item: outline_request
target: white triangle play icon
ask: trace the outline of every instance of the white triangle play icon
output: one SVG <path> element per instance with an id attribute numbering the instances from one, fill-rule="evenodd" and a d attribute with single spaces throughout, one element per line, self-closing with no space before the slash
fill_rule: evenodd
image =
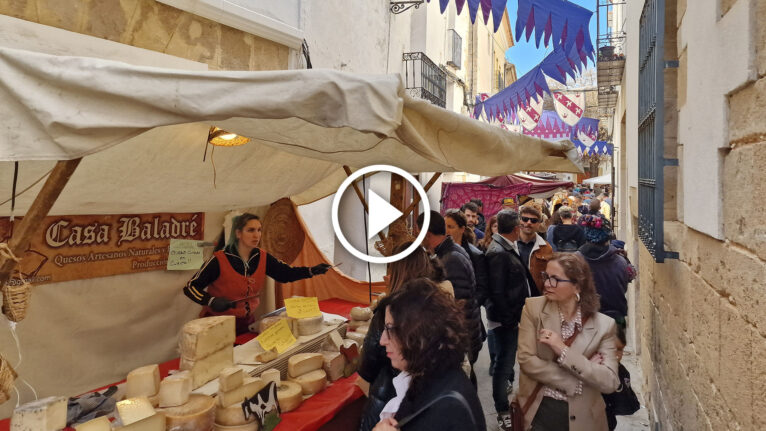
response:
<path id="1" fill-rule="evenodd" d="M 403 213 L 390 204 L 370 189 L 368 189 L 369 216 L 368 223 L 368 240 L 377 235 L 381 231 L 401 216 Z"/>

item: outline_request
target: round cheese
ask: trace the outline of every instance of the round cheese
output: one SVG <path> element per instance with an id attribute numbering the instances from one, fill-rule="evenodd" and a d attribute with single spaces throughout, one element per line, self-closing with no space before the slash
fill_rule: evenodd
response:
<path id="1" fill-rule="evenodd" d="M 350 316 L 353 320 L 362 321 L 367 321 L 371 319 L 373 313 L 369 307 L 353 307 L 350 312 Z"/>
<path id="2" fill-rule="evenodd" d="M 288 412 L 293 410 L 299 406 L 303 402 L 302 388 L 299 384 L 289 381 L 283 381 L 277 390 L 277 396 L 281 412 Z"/>
<path id="3" fill-rule="evenodd" d="M 262 333 L 271 326 L 279 322 L 282 318 L 283 317 L 277 316 L 267 316 L 269 317 L 265 317 L 259 322 L 258 331 L 260 333 Z"/>
<path id="4" fill-rule="evenodd" d="M 258 421 L 245 424 L 230 426 L 219 424 L 214 424 L 213 431 L 258 431 L 260 426 Z"/>
<path id="5" fill-rule="evenodd" d="M 364 342 L 365 336 L 366 338 L 366 333 L 356 332 L 352 332 L 350 331 L 346 333 L 346 338 L 355 341 L 360 346 L 362 346 Z"/>
<path id="6" fill-rule="evenodd" d="M 253 415 L 248 419 L 245 418 L 241 403 L 235 404 L 228 407 L 217 407 L 215 415 L 215 424 L 227 426 L 244 425 L 256 421 L 257 417 Z"/>
<path id="7" fill-rule="evenodd" d="M 297 377 L 312 371 L 323 368 L 324 356 L 320 353 L 298 353 L 288 358 L 288 377 Z"/>
<path id="8" fill-rule="evenodd" d="M 166 429 L 176 431 L 191 431 L 208 430 L 213 427 L 215 416 L 215 410 L 216 404 L 214 398 L 206 395 L 196 394 L 191 394 L 188 402 L 179 406 L 157 409 L 157 411 L 165 414 L 166 418 Z"/>
<path id="9" fill-rule="evenodd" d="M 357 328 L 355 330 L 356 333 L 365 334 L 365 335 L 367 334 L 369 330 L 369 326 L 368 325 L 364 325 Z"/>
<path id="10" fill-rule="evenodd" d="M 312 335 L 317 333 L 321 331 L 323 326 L 323 321 L 324 319 L 322 315 L 314 317 L 297 319 L 297 324 L 298 332 L 300 336 Z"/>
<path id="11" fill-rule="evenodd" d="M 303 395 L 311 395 L 324 390 L 327 382 L 327 376 L 324 369 L 318 369 L 299 376 L 292 379 L 292 380 L 301 386 Z"/>
<path id="12" fill-rule="evenodd" d="M 351 319 L 348 323 L 349 328 L 354 329 L 355 329 L 361 326 L 367 326 L 369 325 L 369 321 L 365 320 L 357 320 Z"/>

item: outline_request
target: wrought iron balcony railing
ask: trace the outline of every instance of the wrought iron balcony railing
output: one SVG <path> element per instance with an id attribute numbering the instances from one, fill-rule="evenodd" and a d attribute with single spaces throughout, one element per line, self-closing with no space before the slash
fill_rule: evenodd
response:
<path id="1" fill-rule="evenodd" d="M 405 85 L 409 95 L 427 100 L 436 105 L 445 108 L 446 106 L 446 73 L 442 70 L 430 59 L 422 52 L 403 53 L 403 60 L 405 63 Z"/>

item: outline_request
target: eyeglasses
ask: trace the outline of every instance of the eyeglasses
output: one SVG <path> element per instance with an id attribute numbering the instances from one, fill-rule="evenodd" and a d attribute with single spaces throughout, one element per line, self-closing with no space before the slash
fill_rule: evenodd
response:
<path id="1" fill-rule="evenodd" d="M 551 287 L 556 288 L 559 282 L 567 282 L 574 283 L 574 281 L 565 279 L 560 279 L 554 276 L 551 276 L 545 272 L 541 272 L 543 282 L 549 282 L 551 286 Z"/>
<path id="2" fill-rule="evenodd" d="M 392 324 L 386 324 L 385 323 L 384 328 L 386 334 L 389 339 L 393 339 L 396 333 L 396 328 L 397 327 Z"/>
<path id="3" fill-rule="evenodd" d="M 537 218 L 522 216 L 520 218 L 522 222 L 528 222 L 534 224 L 538 223 L 540 220 Z"/>

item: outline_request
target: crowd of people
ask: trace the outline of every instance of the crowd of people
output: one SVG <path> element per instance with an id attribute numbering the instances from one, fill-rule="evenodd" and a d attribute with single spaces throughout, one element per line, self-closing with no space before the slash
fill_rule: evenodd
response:
<path id="1" fill-rule="evenodd" d="M 503 210 L 485 219 L 482 202 L 477 199 L 441 213 L 432 211 L 422 246 L 402 260 L 389 264 L 387 281 L 388 293 L 378 304 L 362 350 L 360 385 L 368 395 L 359 431 L 412 430 L 486 430 L 486 425 L 477 393 L 477 381 L 474 366 L 485 341 L 489 347 L 493 397 L 499 430 L 520 429 L 537 431 L 584 430 L 613 430 L 616 425 L 615 414 L 626 414 L 625 409 L 615 408 L 615 390 L 623 391 L 629 377 L 619 363 L 622 354 L 627 312 L 626 290 L 636 273 L 610 227 L 611 203 L 607 194 L 578 189 L 543 199 L 520 196 L 503 199 Z M 512 393 L 516 362 L 520 370 L 518 391 Z M 419 215 L 414 235 L 423 227 L 424 215 Z M 411 243 L 404 243 L 396 249 L 404 251 Z M 486 320 L 482 320 L 481 307 L 486 309 Z"/>

